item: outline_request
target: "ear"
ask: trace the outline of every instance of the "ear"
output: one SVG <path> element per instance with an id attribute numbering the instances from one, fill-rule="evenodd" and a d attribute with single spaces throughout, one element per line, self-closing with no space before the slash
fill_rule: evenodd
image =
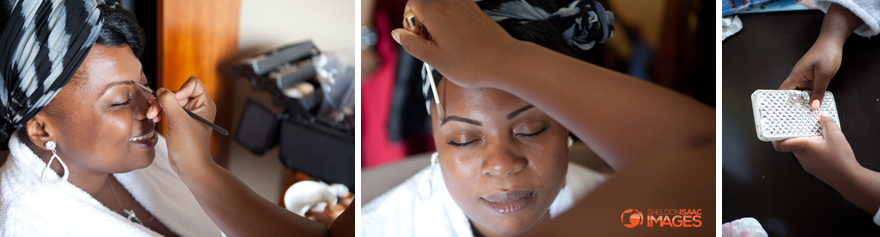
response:
<path id="1" fill-rule="evenodd" d="M 24 135 L 26 138 L 28 140 L 36 146 L 42 149 L 46 150 L 45 143 L 49 141 L 57 141 L 56 137 L 52 135 L 56 134 L 56 128 L 54 125 L 54 121 L 50 119 L 46 113 L 40 112 L 31 119 L 26 123 L 22 132 L 26 132 Z"/>

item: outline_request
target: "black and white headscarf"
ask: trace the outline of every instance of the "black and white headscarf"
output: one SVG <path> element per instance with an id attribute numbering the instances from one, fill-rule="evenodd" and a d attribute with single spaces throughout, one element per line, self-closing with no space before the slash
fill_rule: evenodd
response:
<path id="1" fill-rule="evenodd" d="M 546 0 L 475 0 L 479 7 L 495 21 L 499 23 L 518 23 L 522 24 L 533 21 L 546 21 L 555 26 L 564 39 L 571 45 L 581 50 L 589 50 L 598 43 L 603 43 L 613 36 L 614 30 L 614 17 L 612 12 L 605 9 L 601 4 L 594 0 L 576 0 L 564 7 L 558 9 L 549 4 Z M 430 115 L 431 100 L 433 96 L 429 82 L 426 77 L 429 70 L 423 66 L 422 73 L 423 84 L 422 91 L 426 100 L 426 108 Z M 442 77 L 436 70 L 430 70 L 437 84 Z"/>
<path id="2" fill-rule="evenodd" d="M 69 80 L 83 61 L 97 38 L 102 26 L 101 14 L 96 0 L 18 0 L 12 1 L 4 0 L 2 8 L 0 43 L 0 80 L 0 134 L 0 147 L 5 148 L 9 135 L 20 128 L 50 102 L 54 97 Z"/>

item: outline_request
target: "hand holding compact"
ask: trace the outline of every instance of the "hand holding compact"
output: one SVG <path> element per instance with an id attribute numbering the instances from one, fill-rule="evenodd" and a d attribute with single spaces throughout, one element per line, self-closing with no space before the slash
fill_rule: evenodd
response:
<path id="1" fill-rule="evenodd" d="M 860 167 L 848 142 L 840 129 L 827 112 L 823 112 L 819 119 L 824 131 L 824 136 L 800 137 L 792 138 L 780 141 L 776 141 L 772 142 L 776 150 L 780 152 L 793 152 L 804 169 L 809 173 L 827 183 L 833 183 L 834 179 L 842 177 Z"/>
<path id="2" fill-rule="evenodd" d="M 820 107 L 824 94 L 831 79 L 838 71 L 840 67 L 842 55 L 842 45 L 821 41 L 817 41 L 801 59 L 796 64 L 789 75 L 778 89 L 782 90 L 799 89 L 811 90 L 811 107 L 816 110 Z"/>

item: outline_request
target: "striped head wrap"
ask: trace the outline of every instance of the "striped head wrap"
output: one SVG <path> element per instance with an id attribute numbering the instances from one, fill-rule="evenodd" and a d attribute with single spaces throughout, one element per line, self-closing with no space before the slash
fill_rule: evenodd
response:
<path id="1" fill-rule="evenodd" d="M 17 0 L 3 2 L 0 23 L 3 27 L 0 36 L 0 55 L 4 55 L 0 60 L 0 123 L 0 147 L 5 148 L 10 134 L 19 129 L 52 100 L 73 75 L 83 61 L 99 35 L 102 25 L 101 13 L 95 0 Z"/>
<path id="2" fill-rule="evenodd" d="M 542 21 L 549 23 L 560 34 L 567 44 L 578 50 L 589 50 L 598 43 L 603 43 L 613 36 L 614 30 L 614 17 L 612 12 L 607 10 L 595 0 L 576 0 L 564 7 L 558 8 L 554 7 L 547 0 L 475 0 L 479 7 L 495 21 L 501 25 L 526 24 L 531 22 Z M 428 69 L 423 66 L 422 73 L 422 91 L 426 100 L 426 107 L 430 115 L 431 100 L 433 97 L 427 77 Z M 431 71 L 437 84 L 442 76 L 436 70 Z"/>

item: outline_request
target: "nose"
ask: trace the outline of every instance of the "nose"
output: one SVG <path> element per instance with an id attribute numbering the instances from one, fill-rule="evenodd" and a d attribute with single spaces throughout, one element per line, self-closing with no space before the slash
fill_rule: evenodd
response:
<path id="1" fill-rule="evenodd" d="M 492 176 L 506 176 L 516 174 L 523 171 L 528 165 L 528 160 L 518 152 L 512 144 L 490 144 L 484 152 L 483 157 L 485 157 L 482 164 L 481 169 L 483 175 Z M 495 143 L 504 143 L 503 141 Z"/>
<path id="2" fill-rule="evenodd" d="M 150 95 L 144 92 L 142 93 L 135 93 L 133 100 L 133 106 L 135 110 L 133 115 L 136 120 L 142 120 L 146 119 L 146 114 L 149 108 L 149 104 L 147 98 L 148 98 L 152 95 Z"/>

